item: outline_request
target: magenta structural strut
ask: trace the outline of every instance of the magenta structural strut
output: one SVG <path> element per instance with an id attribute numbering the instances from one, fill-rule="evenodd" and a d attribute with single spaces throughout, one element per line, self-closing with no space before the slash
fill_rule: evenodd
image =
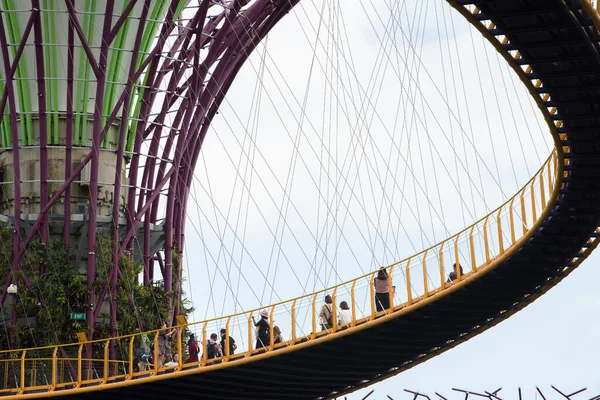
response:
<path id="1" fill-rule="evenodd" d="M 90 290 L 87 313 L 88 333 L 92 336 L 102 303 L 108 303 L 110 310 L 110 332 L 115 336 L 117 312 L 114 294 L 120 278 L 119 259 L 126 252 L 143 266 L 143 284 L 151 284 L 159 274 L 168 293 L 171 323 L 179 310 L 181 291 L 181 262 L 175 263 L 175 251 L 181 256 L 185 245 L 185 227 L 187 203 L 196 163 L 212 120 L 241 67 L 255 48 L 276 23 L 296 4 L 299 0 L 200 0 L 196 6 L 187 0 L 106 0 L 94 14 L 100 23 L 95 28 L 99 38 L 87 37 L 86 21 L 90 14 L 81 3 L 73 0 L 59 1 L 67 22 L 65 60 L 64 85 L 52 85 L 52 72 L 46 46 L 44 11 L 39 0 L 31 0 L 31 12 L 17 42 L 7 29 L 7 10 L 2 10 L 0 21 L 0 43 L 4 73 L 0 111 L 10 125 L 14 193 L 14 209 L 10 218 L 14 229 L 11 276 L 7 277 L 0 299 L 1 304 L 28 247 L 33 240 L 49 243 L 50 216 L 56 217 L 56 206 L 63 203 L 60 238 L 68 250 L 72 248 L 73 224 L 82 220 L 85 225 L 78 234 L 83 235 L 86 282 Z M 20 157 L 22 149 L 32 144 L 22 142 L 23 115 L 20 107 L 16 81 L 19 65 L 32 50 L 35 55 L 35 107 L 39 129 L 39 213 L 23 228 Z M 112 267 L 100 286 L 96 281 L 96 243 L 100 225 L 109 226 L 113 250 Z M 91 72 L 93 110 L 80 110 L 76 92 L 81 78 L 77 75 L 83 59 Z M 128 43 L 128 64 L 121 66 L 117 74 L 109 74 L 121 32 L 128 27 L 135 39 Z M 82 217 L 74 217 L 82 208 L 72 206 L 76 192 L 74 187 L 87 170 L 89 174 L 87 207 Z M 57 184 L 50 178 L 53 146 L 64 149 L 64 168 L 61 172 L 62 183 Z M 51 113 L 60 113 L 65 140 L 60 144 L 50 140 Z M 99 192 L 111 186 L 111 214 L 102 214 Z M 58 88 L 64 101 L 63 111 L 48 108 L 52 88 Z M 108 153 L 115 160 L 109 183 L 102 173 Z M 163 22 L 152 31 L 151 15 L 159 15 Z M 130 24 L 127 19 L 135 14 L 136 24 Z M 111 91 L 117 77 L 118 92 Z M 84 143 L 82 131 L 86 131 L 88 141 Z M 148 42 L 149 31 L 155 39 Z M 75 121 L 90 120 L 87 125 Z"/>

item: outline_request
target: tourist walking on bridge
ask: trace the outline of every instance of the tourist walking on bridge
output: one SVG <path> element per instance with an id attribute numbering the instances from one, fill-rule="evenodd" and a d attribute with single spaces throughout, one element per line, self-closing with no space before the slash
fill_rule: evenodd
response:
<path id="1" fill-rule="evenodd" d="M 257 323 L 252 316 L 254 324 L 257 329 L 257 334 L 256 349 L 260 349 L 266 347 L 270 344 L 270 326 L 268 320 L 268 313 L 265 309 L 260 312 L 261 319 Z"/>
<path id="2" fill-rule="evenodd" d="M 332 303 L 333 303 L 331 295 L 325 295 L 325 303 L 322 307 L 319 316 L 321 321 L 321 325 L 322 331 L 328 330 L 333 327 L 333 316 Z"/>
<path id="3" fill-rule="evenodd" d="M 375 299 L 377 313 L 389 308 L 390 307 L 389 294 L 389 288 L 388 275 L 385 269 L 383 268 L 379 270 L 379 271 L 373 282 L 375 289 Z"/>

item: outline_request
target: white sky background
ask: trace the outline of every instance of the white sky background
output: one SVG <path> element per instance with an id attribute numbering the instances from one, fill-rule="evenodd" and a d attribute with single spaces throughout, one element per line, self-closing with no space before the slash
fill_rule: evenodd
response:
<path id="1" fill-rule="evenodd" d="M 533 175 L 550 152 L 551 141 L 539 112 L 520 83 L 498 54 L 454 11 L 441 1 L 303 1 L 281 21 L 241 70 L 204 142 L 188 207 L 186 231 L 186 286 L 196 308 L 194 320 L 223 315 L 298 296 L 354 277 L 414 254 L 466 227 L 511 196 Z M 585 372 L 594 371 L 600 325 L 592 320 L 600 308 L 600 300 L 592 289 L 598 277 L 592 256 L 579 271 L 540 300 L 502 324 L 447 353 L 374 387 L 376 397 L 409 398 L 400 388 L 448 394 L 452 386 L 491 390 L 503 387 L 552 383 L 568 391 L 584 386 L 600 388 L 600 379 Z M 347 397 L 359 400 L 372 389 Z"/>

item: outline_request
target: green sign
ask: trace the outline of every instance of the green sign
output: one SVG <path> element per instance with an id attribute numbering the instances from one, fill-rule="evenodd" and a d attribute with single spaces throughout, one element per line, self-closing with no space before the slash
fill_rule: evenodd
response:
<path id="1" fill-rule="evenodd" d="M 70 315 L 70 319 L 73 320 L 85 320 L 86 318 L 86 317 L 85 313 L 71 313 Z"/>

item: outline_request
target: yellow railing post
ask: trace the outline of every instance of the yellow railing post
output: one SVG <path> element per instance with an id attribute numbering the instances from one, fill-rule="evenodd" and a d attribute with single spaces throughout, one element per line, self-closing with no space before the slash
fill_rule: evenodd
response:
<path id="1" fill-rule="evenodd" d="M 544 173 L 543 167 L 540 171 L 539 175 L 540 181 L 541 204 L 542 209 L 546 204 L 546 199 L 545 186 L 543 176 L 543 171 Z"/>
<path id="2" fill-rule="evenodd" d="M 178 371 L 182 370 L 183 362 L 183 347 L 182 338 L 184 326 L 180 324 L 180 326 L 177 330 L 177 345 L 178 365 L 176 369 Z"/>
<path id="3" fill-rule="evenodd" d="M 472 226 L 469 233 L 469 245 L 470 249 L 471 267 L 472 271 L 475 272 L 477 268 L 474 243 L 473 234 L 473 233 L 475 226 L 476 225 L 472 225 Z"/>
<path id="4" fill-rule="evenodd" d="M 454 241 L 455 262 L 454 264 L 455 266 L 455 271 L 457 278 L 457 280 L 459 280 L 463 277 L 461 272 L 459 255 L 458 244 L 460 233 L 458 233 Z"/>
<path id="5" fill-rule="evenodd" d="M 352 313 L 352 320 L 351 325 L 353 328 L 356 324 L 356 319 L 357 321 L 356 314 L 356 307 L 355 290 L 357 279 L 355 279 L 352 284 L 351 289 L 351 293 Z"/>
<path id="6" fill-rule="evenodd" d="M 20 388 L 19 393 L 23 393 L 24 390 L 26 385 L 25 384 L 25 360 L 27 350 L 23 350 L 21 357 L 20 370 Z"/>
<path id="7" fill-rule="evenodd" d="M 412 305 L 412 288 L 410 274 L 410 265 L 412 258 L 407 259 L 406 270 L 406 279 L 407 297 L 408 305 Z"/>
<path id="8" fill-rule="evenodd" d="M 253 321 L 252 317 L 253 313 L 253 311 L 249 312 L 248 321 L 248 347 L 247 356 L 251 356 L 252 355 L 253 347 L 252 343 L 254 327 Z"/>
<path id="9" fill-rule="evenodd" d="M 230 332 L 229 328 L 230 326 L 231 316 L 229 316 L 226 323 L 225 332 L 226 337 L 225 338 L 225 349 L 222 349 L 224 354 L 224 360 L 225 362 L 229 361 L 231 355 L 230 348 Z"/>
<path id="10" fill-rule="evenodd" d="M 370 320 L 371 320 L 375 319 L 376 311 L 376 301 L 374 285 L 374 280 L 376 276 L 376 272 L 371 276 L 369 284 L 370 292 L 371 311 Z"/>
<path id="11" fill-rule="evenodd" d="M 77 364 L 77 381 L 75 387 L 75 388 L 79 388 L 81 386 L 82 378 L 82 357 L 83 343 L 80 343 L 78 347 Z"/>
<path id="12" fill-rule="evenodd" d="M 443 250 L 445 242 L 444 240 L 440 245 L 439 250 L 438 256 L 439 258 L 439 267 L 441 283 L 441 289 L 445 288 L 445 275 L 443 259 Z"/>
<path id="13" fill-rule="evenodd" d="M 426 264 L 427 264 L 426 260 L 429 249 L 428 249 L 424 251 L 424 253 L 422 262 L 423 268 L 423 275 L 424 283 L 423 281 L 424 287 L 424 296 L 427 297 L 429 296 L 428 277 L 427 272 L 427 268 Z"/>
<path id="14" fill-rule="evenodd" d="M 511 244 L 514 245 L 516 241 L 515 229 L 514 224 L 514 214 L 513 205 L 516 198 L 516 197 L 517 196 L 513 197 L 509 205 L 509 214 L 510 212 L 509 219 L 510 223 L 511 239 Z"/>
<path id="15" fill-rule="evenodd" d="M 291 334 L 292 338 L 291 345 L 294 345 L 296 342 L 296 311 L 295 309 L 297 301 L 296 297 L 293 301 L 291 309 L 291 324 L 292 322 L 291 330 Z"/>
<path id="16" fill-rule="evenodd" d="M 274 310 L 275 306 L 273 305 L 271 308 L 269 315 L 269 323 L 270 341 L 268 350 L 271 351 L 274 349 L 274 329 L 273 331 L 274 323 Z"/>
<path id="17" fill-rule="evenodd" d="M 522 189 L 520 197 L 521 209 L 522 230 L 524 236 L 527 232 L 527 223 L 526 210 L 524 197 L 525 191 L 523 190 Z"/>
<path id="18" fill-rule="evenodd" d="M 159 333 L 158 331 L 154 333 L 153 347 L 154 367 L 152 370 L 152 374 L 153 376 L 157 375 L 158 371 L 159 359 L 159 350 L 158 341 Z"/>
<path id="19" fill-rule="evenodd" d="M 317 330 L 317 325 L 316 321 L 317 315 L 316 305 L 317 295 L 319 293 L 315 293 L 312 300 L 312 328 L 311 339 L 315 339 L 316 338 Z"/>
<path id="20" fill-rule="evenodd" d="M 106 384 L 107 380 L 108 382 L 109 368 L 108 369 L 109 362 L 108 364 L 109 355 L 110 339 L 106 341 L 104 350 L 103 369 L 103 378 L 101 382 L 101 384 Z"/>
<path id="21" fill-rule="evenodd" d="M 57 358 L 58 346 L 55 346 L 53 351 L 52 362 L 52 370 L 51 385 L 49 389 L 49 391 L 53 391 L 56 389 L 57 377 Z"/>
<path id="22" fill-rule="evenodd" d="M 533 217 L 532 224 L 536 224 L 535 223 L 537 219 L 537 212 L 535 198 L 535 180 L 536 176 L 534 176 L 532 180 L 531 186 L 531 197 L 532 209 L 532 213 Z"/>
<path id="23" fill-rule="evenodd" d="M 488 214 L 485 219 L 483 227 L 484 239 L 485 258 L 485 262 L 486 266 L 488 264 L 490 260 L 490 256 L 489 245 L 487 227 L 489 216 Z"/>
<path id="24" fill-rule="evenodd" d="M 548 163 L 547 166 L 548 185 L 548 191 L 549 201 L 550 201 L 554 200 L 551 198 L 552 194 L 552 176 L 551 163 Z"/>
<path id="25" fill-rule="evenodd" d="M 389 298 L 390 310 L 393 311 L 394 309 L 394 295 L 393 280 L 393 275 L 394 265 L 391 265 L 390 268 L 388 275 L 388 290 Z"/>
<path id="26" fill-rule="evenodd" d="M 134 342 L 136 337 L 137 336 L 133 335 L 130 338 L 128 348 L 129 352 L 128 357 L 129 355 L 129 367 L 127 380 L 131 380 L 133 378 L 134 368 Z"/>
<path id="27" fill-rule="evenodd" d="M 202 347 L 201 346 L 202 355 L 201 366 L 205 366 L 207 363 L 207 351 L 206 353 L 207 346 L 207 342 L 206 333 L 208 321 L 204 321 L 206 322 L 203 324 L 202 333 L 202 341 L 201 339 Z"/>
<path id="28" fill-rule="evenodd" d="M 332 315 L 332 329 L 334 333 L 335 331 L 336 333 L 338 324 L 337 323 L 337 305 L 336 307 L 337 301 L 337 292 L 338 286 L 335 286 L 332 295 L 332 311 L 331 309 Z"/>
<path id="29" fill-rule="evenodd" d="M 504 252 L 504 247 L 502 234 L 501 215 L 502 210 L 503 206 L 499 206 L 501 207 L 498 209 L 497 218 L 497 228 L 498 234 L 499 254 L 497 255 L 502 255 Z"/>

